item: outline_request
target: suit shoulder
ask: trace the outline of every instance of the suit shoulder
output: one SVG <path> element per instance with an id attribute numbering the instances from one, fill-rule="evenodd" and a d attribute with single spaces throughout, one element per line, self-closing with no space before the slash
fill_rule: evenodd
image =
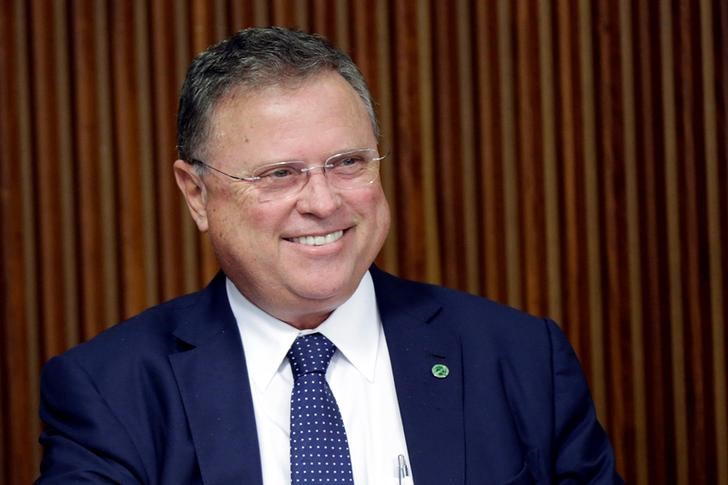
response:
<path id="1" fill-rule="evenodd" d="M 522 324 L 531 325 L 537 322 L 543 322 L 543 318 L 481 296 L 433 284 L 403 279 L 376 269 L 372 273 L 378 293 L 383 293 L 404 302 L 424 302 L 429 301 L 439 304 L 446 310 L 456 312 L 465 316 L 481 317 L 485 316 L 499 320 L 507 320 L 509 324 Z"/>
<path id="2" fill-rule="evenodd" d="M 133 360 L 146 354 L 152 355 L 156 354 L 167 355 L 164 352 L 174 348 L 175 340 L 173 333 L 179 324 L 181 316 L 185 314 L 185 310 L 194 305 L 200 292 L 179 297 L 151 307 L 127 319 L 113 325 L 88 340 L 73 347 L 61 355 L 66 358 L 70 358 L 82 364 L 93 365 L 98 361 L 108 362 L 113 361 L 120 362 Z"/>
<path id="3" fill-rule="evenodd" d="M 372 271 L 378 296 L 382 294 L 383 305 L 399 307 L 410 313 L 420 312 L 420 317 L 429 314 L 440 324 L 448 326 L 450 330 L 460 335 L 464 340 L 486 338 L 522 347 L 524 340 L 536 340 L 548 345 L 550 327 L 557 326 L 548 319 L 533 315 L 487 298 L 433 284 L 418 282 L 403 279 L 378 270 Z"/>

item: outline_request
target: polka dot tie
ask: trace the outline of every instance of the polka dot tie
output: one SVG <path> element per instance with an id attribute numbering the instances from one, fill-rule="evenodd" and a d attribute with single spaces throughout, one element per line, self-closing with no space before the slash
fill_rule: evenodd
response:
<path id="1" fill-rule="evenodd" d="M 338 406 L 325 378 L 325 373 L 336 348 L 325 336 L 318 333 L 298 337 L 287 354 L 294 377 L 294 384 L 291 399 L 290 440 L 291 485 L 328 483 L 333 484 L 354 484 L 349 449 L 345 430 Z"/>

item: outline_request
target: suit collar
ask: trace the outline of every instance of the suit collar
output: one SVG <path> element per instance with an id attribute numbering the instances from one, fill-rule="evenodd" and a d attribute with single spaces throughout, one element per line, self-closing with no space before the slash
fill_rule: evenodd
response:
<path id="1" fill-rule="evenodd" d="M 380 314 L 387 341 L 413 476 L 417 485 L 461 484 L 465 482 L 463 391 L 463 375 L 460 340 L 451 331 L 439 303 L 429 294 L 427 286 L 404 282 L 373 267 L 371 271 L 374 280 Z M 443 364 L 450 370 L 446 378 L 435 378 L 432 369 L 435 364 Z"/>
<path id="2" fill-rule="evenodd" d="M 231 324 L 235 329 L 235 323 L 230 309 L 225 287 L 225 275 L 220 271 L 205 289 L 195 294 L 195 298 L 190 299 L 188 305 L 179 309 L 177 318 L 180 322 L 174 332 L 176 338 L 192 347 L 202 346 L 229 328 Z"/>
<path id="3" fill-rule="evenodd" d="M 231 483 L 262 484 L 258 442 L 251 395 L 243 350 L 236 324 L 227 299 L 224 274 L 219 273 L 205 290 L 199 293 L 190 306 L 179 309 L 180 324 L 175 332 L 183 350 L 169 356 L 186 412 L 204 483 L 208 484 Z"/>

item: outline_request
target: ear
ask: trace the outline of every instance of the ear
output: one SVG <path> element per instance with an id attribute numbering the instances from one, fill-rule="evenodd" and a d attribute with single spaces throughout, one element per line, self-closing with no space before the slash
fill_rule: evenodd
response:
<path id="1" fill-rule="evenodd" d="M 182 160 L 176 160 L 173 166 L 176 182 L 184 197 L 189 210 L 193 219 L 198 227 L 199 231 L 204 232 L 208 231 L 207 208 L 207 190 L 201 178 L 196 171 L 193 165 Z"/>

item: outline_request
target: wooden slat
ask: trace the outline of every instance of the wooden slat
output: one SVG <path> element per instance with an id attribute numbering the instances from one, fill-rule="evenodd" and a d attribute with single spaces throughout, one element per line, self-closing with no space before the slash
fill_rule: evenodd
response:
<path id="1" fill-rule="evenodd" d="M 78 189 L 77 194 L 78 201 L 79 243 L 85 250 L 79 253 L 80 275 L 80 300 L 81 322 L 80 336 L 83 340 L 97 333 L 100 322 L 106 321 L 104 293 L 108 290 L 99 282 L 99 276 L 104 274 L 102 262 L 104 258 L 102 239 L 102 205 L 103 193 L 101 189 L 98 145 L 100 138 L 100 128 L 96 78 L 94 74 L 97 70 L 95 51 L 97 47 L 94 41 L 94 26 L 96 22 L 92 0 L 75 0 L 71 8 L 72 16 L 73 59 L 72 74 L 75 80 L 72 91 L 75 117 L 73 129 Z"/>
<path id="2" fill-rule="evenodd" d="M 561 0 L 556 5 L 558 57 L 557 71 L 559 75 L 558 90 L 560 94 L 557 108 L 559 117 L 558 145 L 557 149 L 561 167 L 559 191 L 559 204 L 562 214 L 563 226 L 562 250 L 563 256 L 563 283 L 564 293 L 563 302 L 564 314 L 562 324 L 582 361 L 586 375 L 592 375 L 588 336 L 588 319 L 587 298 L 585 245 L 582 243 L 584 235 L 584 204 L 574 202 L 583 200 L 584 186 L 581 182 L 583 170 L 582 157 L 578 154 L 582 151 L 581 114 L 579 109 L 580 87 L 578 75 L 578 51 L 572 47 L 578 45 L 578 37 L 576 17 L 573 13 L 573 1 Z"/>
<path id="3" fill-rule="evenodd" d="M 498 232 L 502 226 L 500 219 L 499 175 L 500 162 L 498 154 L 499 143 L 497 115 L 497 79 L 496 60 L 497 45 L 493 40 L 496 36 L 496 16 L 493 10 L 483 2 L 478 2 L 472 16 L 474 32 L 473 57 L 476 61 L 475 71 L 476 93 L 476 150 L 477 162 L 478 231 L 479 247 L 482 257 L 477 270 L 480 276 L 480 284 L 482 293 L 501 301 L 505 301 L 504 278 L 503 261 L 495 257 L 503 246 L 503 240 Z"/>
<path id="4" fill-rule="evenodd" d="M 124 39 L 133 39 L 133 4 L 128 2 L 113 3 L 110 11 L 113 21 L 111 33 L 113 54 L 111 63 L 112 101 L 112 115 L 114 135 L 113 154 L 114 160 L 124 161 L 139 160 L 139 133 L 136 129 L 139 106 L 136 85 L 136 71 L 128 67 L 135 65 L 133 47 Z M 145 307 L 146 282 L 144 272 L 144 260 L 143 249 L 136 238 L 143 233 L 143 217 L 140 192 L 141 166 L 138 162 L 118 163 L 114 163 L 114 179 L 118 196 L 118 203 L 116 217 L 119 221 L 118 234 L 121 243 L 117 247 L 122 285 L 125 290 L 122 297 L 122 311 L 125 316 L 138 312 Z"/>
<path id="5" fill-rule="evenodd" d="M 594 70 L 594 55 L 592 34 L 589 28 L 593 21 L 591 3 L 587 0 L 580 0 L 578 6 L 579 81 L 582 95 L 581 116 L 583 135 L 583 171 L 584 199 L 579 202 L 584 203 L 585 231 L 586 261 L 585 266 L 576 271 L 587 271 L 588 325 L 591 372 L 590 381 L 598 413 L 608 427 L 606 407 L 607 399 L 604 343 L 603 292 L 601 280 L 602 268 L 599 255 L 601 246 L 601 228 L 598 223 L 599 219 L 600 203 L 598 188 L 597 162 L 596 109 Z"/>
<path id="6" fill-rule="evenodd" d="M 545 295 L 547 314 L 557 321 L 562 322 L 562 258 L 560 253 L 562 228 L 559 213 L 559 197 L 558 180 L 561 175 L 558 165 L 557 152 L 557 131 L 555 61 L 553 8 L 548 2 L 539 2 L 537 6 L 538 16 L 538 57 L 541 110 L 541 121 L 543 132 L 543 173 L 545 253 L 546 260 Z M 544 281 L 539 288 L 544 292 Z"/>
<path id="7" fill-rule="evenodd" d="M 599 195 L 600 256 L 603 270 L 602 285 L 599 296 L 603 301 L 603 329 L 600 335 L 592 336 L 603 341 L 607 399 L 605 419 L 610 423 L 618 461 L 626 465 L 626 470 L 631 471 L 626 457 L 633 454 L 633 442 L 623 425 L 626 421 L 628 403 L 632 402 L 631 387 L 626 385 L 625 372 L 630 366 L 630 355 L 622 351 L 631 344 L 628 328 L 629 294 L 624 290 L 629 286 L 622 284 L 622 268 L 626 267 L 628 258 L 625 236 L 626 232 L 624 192 L 624 162 L 623 115 L 619 99 L 624 97 L 620 80 L 623 61 L 619 55 L 618 10 L 612 8 L 608 1 L 602 0 L 595 4 L 594 14 L 603 27 L 598 32 L 598 53 L 593 67 L 599 76 L 595 81 L 595 106 L 601 125 L 599 140 L 595 140 L 597 157 L 595 169 L 598 181 L 595 187 Z"/>
<path id="8" fill-rule="evenodd" d="M 636 112 L 635 79 L 633 49 L 635 41 L 632 34 L 633 14 L 633 3 L 628 0 L 619 0 L 619 55 L 621 59 L 621 70 L 622 102 L 620 107 L 623 113 L 624 167 L 625 217 L 627 238 L 626 253 L 629 282 L 625 291 L 629 300 L 629 306 L 626 310 L 629 328 L 631 369 L 631 390 L 632 402 L 624 403 L 631 408 L 631 419 L 625 421 L 634 423 L 634 440 L 632 453 L 623 454 L 623 460 L 627 460 L 638 483 L 648 483 L 647 409 L 646 404 L 647 381 L 645 374 L 643 315 L 644 308 L 642 302 L 644 295 L 642 284 L 640 231 L 639 208 L 639 180 L 637 172 Z M 619 378 L 626 380 L 625 385 L 629 385 L 629 376 L 622 374 Z"/>
<path id="9" fill-rule="evenodd" d="M 438 164 L 435 159 L 437 155 L 435 139 L 435 114 L 434 101 L 435 91 L 432 59 L 433 55 L 431 40 L 433 21 L 430 8 L 423 2 L 414 2 L 416 26 L 416 51 L 412 52 L 417 55 L 416 72 L 416 85 L 420 89 L 412 93 L 417 95 L 417 102 L 419 106 L 417 117 L 413 122 L 419 124 L 419 139 L 413 139 L 400 146 L 401 153 L 405 150 L 415 155 L 409 170 L 413 170 L 416 164 L 421 172 L 421 201 L 424 226 L 422 230 L 424 255 L 424 268 L 420 268 L 420 278 L 433 283 L 441 283 L 443 276 L 440 261 L 441 243 L 439 235 L 441 222 L 437 204 L 438 184 Z M 401 58 L 398 57 L 396 67 L 399 72 L 407 67 L 401 65 Z M 403 172 L 401 176 L 418 176 L 416 171 L 410 174 Z M 409 212 L 403 212 L 401 220 L 406 220 Z M 403 15 L 403 21 L 413 16 Z M 418 147 L 408 146 L 410 143 L 417 143 Z M 400 125 L 398 131 L 402 132 L 402 125 Z"/>
<path id="10" fill-rule="evenodd" d="M 669 362 L 667 336 L 665 329 L 667 300 L 661 296 L 665 293 L 664 256 L 662 252 L 664 238 L 661 231 L 664 226 L 658 216 L 658 208 L 662 206 L 661 185 L 658 180 L 661 174 L 658 149 L 655 142 L 659 137 L 662 118 L 656 110 L 659 103 L 659 91 L 655 90 L 656 68 L 653 63 L 659 51 L 658 35 L 653 12 L 648 1 L 640 1 L 637 8 L 637 21 L 634 29 L 637 39 L 638 52 L 644 53 L 636 73 L 638 118 L 636 125 L 636 137 L 641 164 L 637 167 L 642 184 L 640 192 L 640 209 L 642 237 L 644 300 L 644 317 L 645 347 L 636 350 L 645 352 L 646 358 L 645 366 L 647 379 L 650 383 L 647 404 L 650 411 L 647 417 L 648 439 L 650 446 L 648 451 L 650 480 L 656 483 L 664 483 L 674 475 L 674 467 L 677 459 L 674 455 L 672 428 L 669 412 L 671 402 L 668 396 L 670 391 L 664 375 Z"/>
<path id="11" fill-rule="evenodd" d="M 95 324 L 97 328 L 96 332 L 86 334 L 84 338 L 89 338 L 103 328 L 112 324 L 122 318 L 122 284 L 120 259 L 118 255 L 118 226 L 116 213 L 118 209 L 118 190 L 116 182 L 114 150 L 114 134 L 112 84 L 112 60 L 108 54 L 112 48 L 108 34 L 111 22 L 110 11 L 104 2 L 94 2 L 94 14 L 97 20 L 94 24 L 94 43 L 97 47 L 95 51 L 96 101 L 98 105 L 98 114 L 94 120 L 98 124 L 99 136 L 96 142 L 99 180 L 97 182 L 101 196 L 102 258 L 97 264 L 104 269 L 97 281 L 102 283 L 105 290 L 105 320 L 101 322 L 89 322 L 89 326 Z"/>
<path id="12" fill-rule="evenodd" d="M 55 128 L 58 134 L 58 144 L 55 163 L 60 166 L 58 183 L 60 191 L 61 235 L 60 241 L 63 267 L 62 278 L 64 291 L 63 298 L 65 305 L 64 326 L 66 342 L 79 342 L 79 320 L 78 295 L 79 291 L 76 270 L 78 264 L 77 251 L 77 219 L 75 209 L 75 164 L 72 151 L 72 119 L 70 103 L 70 80 L 69 75 L 70 67 L 68 30 L 67 21 L 64 16 L 69 7 L 67 0 L 54 2 L 52 18 L 55 32 L 53 57 L 56 83 L 54 89 L 58 95 L 56 99 L 58 116 L 55 122 Z M 32 403 L 37 405 L 37 399 Z"/>
<path id="13" fill-rule="evenodd" d="M 515 143 L 517 160 L 515 194 L 518 200 L 517 214 L 519 229 L 519 246 L 520 252 L 515 255 L 519 262 L 522 300 L 519 305 L 526 311 L 536 314 L 546 314 L 546 291 L 541 290 L 545 283 L 545 265 L 546 257 L 544 239 L 544 227 L 543 158 L 541 104 L 540 77 L 538 55 L 540 48 L 538 40 L 538 18 L 534 13 L 537 7 L 536 2 L 532 0 L 513 3 L 515 27 L 517 31 L 517 40 L 513 54 L 516 60 L 515 87 L 516 138 Z"/>
<path id="14" fill-rule="evenodd" d="M 328 0 L 311 0 L 312 19 L 311 30 L 322 34 L 337 45 L 339 45 L 337 37 L 335 18 L 336 6 L 335 2 Z M 346 51 L 345 39 L 341 39 L 345 42 L 340 47 Z"/>
<path id="15" fill-rule="evenodd" d="M 478 124 L 479 128 L 477 144 L 478 151 L 479 193 L 480 203 L 479 234 L 482 259 L 478 270 L 481 274 L 483 294 L 499 301 L 507 301 L 507 280 L 505 266 L 505 259 L 501 257 L 505 251 L 505 239 L 502 235 L 504 224 L 501 151 L 502 143 L 500 116 L 500 91 L 498 62 L 497 11 L 484 2 L 477 2 L 474 14 L 475 19 L 477 74 Z"/>
<path id="16" fill-rule="evenodd" d="M 376 0 L 373 16 L 375 25 L 364 27 L 369 31 L 374 32 L 375 52 L 376 60 L 373 64 L 375 79 L 370 85 L 370 89 L 376 96 L 381 135 L 380 149 L 389 155 L 387 160 L 381 168 L 381 177 L 384 190 L 389 202 L 391 217 L 391 230 L 380 256 L 380 263 L 384 263 L 394 271 L 399 272 L 399 260 L 398 256 L 399 238 L 399 233 L 397 229 L 400 225 L 398 218 L 399 210 L 397 204 L 397 189 L 395 175 L 399 162 L 397 158 L 395 148 L 397 141 L 394 132 L 393 70 L 398 68 L 393 62 L 390 47 L 393 41 L 390 34 L 391 8 L 389 0 Z"/>
<path id="17" fill-rule="evenodd" d="M 663 88 L 662 109 L 664 120 L 665 162 L 666 222 L 667 226 L 668 274 L 670 301 L 669 310 L 672 359 L 673 393 L 672 397 L 674 406 L 673 417 L 675 438 L 673 444 L 676 456 L 685 457 L 689 456 L 686 391 L 685 348 L 683 333 L 684 323 L 683 314 L 684 310 L 681 253 L 679 204 L 682 198 L 678 187 L 678 156 L 676 119 L 673 39 L 674 39 L 672 12 L 668 4 L 659 5 L 660 32 L 660 59 L 662 64 L 661 79 Z M 676 460 L 676 484 L 689 484 L 689 460 Z"/>
<path id="18" fill-rule="evenodd" d="M 39 251 L 39 286 L 35 288 L 41 309 L 43 325 L 42 331 L 43 351 L 52 354 L 58 353 L 71 344 L 66 340 L 65 323 L 66 302 L 63 297 L 65 293 L 63 281 L 63 218 L 61 200 L 60 173 L 61 167 L 57 160 L 60 133 L 56 128 L 58 117 L 58 93 L 56 89 L 57 74 L 54 68 L 54 50 L 55 32 L 52 15 L 48 15 L 39 2 L 31 6 L 30 15 L 32 42 L 31 48 L 32 62 L 32 95 L 34 99 L 32 114 L 33 143 L 35 168 L 32 193 L 36 196 Z"/>
<path id="19" fill-rule="evenodd" d="M 272 22 L 269 17 L 268 0 L 253 0 L 254 22 L 254 26 L 265 26 L 271 24 Z"/>
<path id="20" fill-rule="evenodd" d="M 7 186 L 12 183 L 17 183 L 18 175 L 11 172 L 18 167 L 10 163 L 0 165 L 0 276 L 0 295 L 4 296 L 0 301 L 0 315 L 8 315 L 12 311 L 23 318 L 22 306 L 14 307 L 8 302 L 10 295 L 7 279 L 11 274 L 7 268 L 7 255 L 19 247 L 11 242 L 18 239 L 13 234 L 13 230 L 20 234 L 22 233 L 17 223 L 12 225 L 5 220 L 12 220 L 9 213 L 12 209 L 5 194 L 9 193 Z M 0 159 L 9 160 L 13 158 L 14 152 L 10 138 L 12 134 L 11 111 L 14 111 L 12 91 L 7 82 L 0 86 L 0 104 L 6 109 L 0 112 Z M 8 352 L 4 344 L 9 341 L 9 330 L 2 326 L 0 330 L 0 347 L 2 351 L 0 362 L 0 387 L 3 391 L 0 395 L 0 436 L 10 436 L 11 432 L 7 418 L 9 403 L 5 395 L 11 384 L 10 379 L 5 374 L 4 369 L 9 366 Z M 0 70 L 8 73 L 13 66 L 12 57 L 9 51 L 13 43 L 9 40 L 12 36 L 14 26 L 11 21 L 12 11 L 7 10 L 0 12 Z M 10 477 L 10 469 L 8 459 L 9 449 L 5 439 L 0 439 L 0 479 L 7 481 Z M 15 298 L 23 296 L 16 293 Z"/>
<path id="21" fill-rule="evenodd" d="M 19 482 L 28 483 L 34 478 L 38 455 L 31 436 L 39 430 L 34 413 L 27 404 L 26 398 L 36 390 L 34 384 L 38 370 L 38 322 L 37 313 L 29 303 L 28 291 L 35 282 L 35 274 L 27 274 L 28 264 L 35 270 L 33 240 L 28 238 L 36 232 L 27 225 L 32 222 L 32 200 L 29 193 L 30 155 L 30 101 L 27 46 L 18 41 L 27 37 L 29 26 L 24 2 L 17 1 L 3 9 L 0 15 L 0 68 L 3 73 L 15 72 L 17 77 L 0 84 L 0 158 L 0 214 L 2 241 L 0 245 L 0 270 L 2 274 L 0 281 L 0 309 L 3 313 L 0 325 L 0 368 L 2 391 L 0 395 L 2 415 L 0 419 L 0 461 L 0 479 L 8 483 Z"/>
<path id="22" fill-rule="evenodd" d="M 188 64 L 194 55 L 212 45 L 216 40 L 214 33 L 215 20 L 213 7 L 208 1 L 196 0 L 192 4 L 188 20 L 193 33 L 192 38 L 191 50 L 187 59 Z M 195 234 L 196 240 L 191 251 L 190 263 L 196 270 L 193 288 L 205 285 L 217 271 L 218 267 L 210 244 L 206 234 L 197 233 L 193 226 L 189 226 L 190 233 Z M 266 23 L 269 16 L 267 1 L 255 5 L 256 22 Z"/>
<path id="23" fill-rule="evenodd" d="M 459 94 L 460 129 L 461 148 L 458 156 L 462 162 L 460 175 L 462 191 L 459 197 L 463 213 L 462 249 L 464 262 L 461 268 L 465 275 L 464 284 L 460 287 L 472 293 L 481 293 L 480 278 L 480 245 L 478 239 L 478 204 L 476 190 L 477 182 L 475 132 L 475 93 L 473 83 L 473 33 L 471 29 L 472 20 L 467 0 L 458 0 L 455 10 L 455 33 L 457 58 L 457 85 L 456 89 Z"/>
<path id="24" fill-rule="evenodd" d="M 254 2 L 243 2 L 232 0 L 230 1 L 229 30 L 232 33 L 242 29 L 247 26 L 253 25 L 254 21 L 254 17 L 253 12 Z M 179 5 L 179 2 L 175 2 L 175 6 Z"/>
<path id="25" fill-rule="evenodd" d="M 420 104 L 427 100 L 420 100 L 421 92 L 424 88 L 419 84 L 423 81 L 416 76 L 420 72 L 417 39 L 417 30 L 423 23 L 418 15 L 413 23 L 411 14 L 416 14 L 413 5 L 417 3 L 412 0 L 393 3 L 392 36 L 393 109 L 397 113 L 393 127 L 398 136 L 394 138 L 393 157 L 396 162 L 396 176 L 397 181 L 396 206 L 398 212 L 395 217 L 396 221 L 410 220 L 412 224 L 407 224 L 407 229 L 403 230 L 402 223 L 394 229 L 397 233 L 400 272 L 421 279 L 426 279 L 426 223 L 424 217 L 425 209 L 420 201 L 422 201 L 423 157 L 427 155 L 421 145 L 424 140 L 421 127 Z"/>
<path id="26" fill-rule="evenodd" d="M 189 32 L 187 36 L 191 42 L 192 55 L 200 52 L 209 46 L 214 43 L 214 4 L 206 0 L 191 0 L 189 8 L 189 13 L 187 19 Z"/>
<path id="27" fill-rule="evenodd" d="M 682 276 L 685 302 L 684 309 L 687 386 L 688 439 L 690 443 L 689 470 L 690 480 L 706 483 L 715 483 L 712 466 L 715 461 L 713 436 L 707 432 L 706 420 L 712 422 L 706 391 L 706 378 L 710 379 L 710 371 L 702 365 L 708 351 L 703 336 L 705 325 L 703 308 L 708 309 L 701 297 L 709 292 L 701 283 L 701 249 L 703 245 L 701 228 L 705 227 L 704 210 L 699 209 L 698 195 L 705 192 L 698 184 L 698 179 L 703 169 L 703 155 L 696 150 L 696 133 L 702 133 L 702 117 L 696 117 L 695 101 L 699 93 L 699 78 L 693 75 L 696 69 L 695 45 L 699 39 L 690 35 L 692 25 L 695 21 L 695 2 L 679 2 L 676 29 L 676 58 L 679 76 L 679 97 L 675 100 L 678 107 L 676 115 L 678 131 L 678 174 L 681 197 L 679 201 L 681 216 L 681 256 L 684 269 Z"/>
<path id="28" fill-rule="evenodd" d="M 30 25 L 29 12 L 21 1 L 17 1 L 15 11 L 17 15 L 15 52 L 19 61 L 17 89 L 18 102 L 17 125 L 19 129 L 19 153 L 13 158 L 20 166 L 21 179 L 19 186 L 21 193 L 18 197 L 22 200 L 23 250 L 9 255 L 9 258 L 18 258 L 18 253 L 22 254 L 24 274 L 17 274 L 13 281 L 23 282 L 22 287 L 27 327 L 18 331 L 26 335 L 26 356 L 27 374 L 31 379 L 40 374 L 40 366 L 45 360 L 47 350 L 42 348 L 43 339 L 42 312 L 38 298 L 38 287 L 40 283 L 40 273 L 37 260 L 38 246 L 38 233 L 36 225 L 37 204 L 34 195 L 36 174 L 33 159 L 35 141 L 33 134 L 31 77 L 30 48 L 26 41 Z M 13 469 L 19 464 L 33 463 L 32 470 L 20 469 L 18 475 L 21 482 L 24 476 L 33 475 L 40 462 L 40 450 L 30 436 L 39 434 L 40 428 L 34 410 L 29 409 L 28 402 L 37 402 L 38 397 L 25 396 L 18 391 L 13 400 L 8 417 L 15 426 L 22 427 L 24 422 L 30 422 L 19 435 L 15 430 L 9 443 L 11 451 L 10 465 Z M 22 360 L 18 360 L 19 367 L 8 366 L 8 375 L 13 376 L 15 385 L 28 385 L 17 381 L 25 378 L 26 370 L 22 366 Z M 14 344 L 12 353 L 23 352 L 21 341 L 11 338 L 8 343 Z M 12 314 L 5 318 L 6 322 L 14 321 L 16 315 Z M 37 386 L 29 386 L 30 392 L 35 392 Z"/>
<path id="29" fill-rule="evenodd" d="M 725 247 L 725 238 L 721 244 L 722 227 L 720 217 L 721 208 L 718 145 L 718 127 L 716 97 L 716 61 L 712 43 L 714 38 L 713 25 L 714 12 L 708 0 L 701 0 L 700 5 L 700 40 L 702 60 L 702 86 L 704 99 L 703 112 L 705 131 L 705 189 L 706 222 L 708 238 L 710 317 L 712 324 L 710 328 L 710 337 L 712 356 L 711 368 L 713 375 L 712 383 L 714 399 L 715 419 L 713 430 L 715 442 L 715 451 L 716 483 L 728 483 L 728 433 L 723 432 L 728 428 L 728 371 L 726 364 L 726 308 L 723 296 L 725 291 L 722 277 L 723 257 L 721 247 Z M 724 95 L 728 94 L 723 84 Z"/>
<path id="30" fill-rule="evenodd" d="M 334 17 L 332 20 L 335 27 L 336 36 L 336 45 L 345 52 L 350 52 L 353 33 L 355 29 L 351 29 L 350 12 L 349 6 L 351 2 L 347 0 L 337 0 L 333 2 L 329 0 L 329 4 L 328 8 L 332 9 L 331 3 L 333 3 Z"/>
<path id="31" fill-rule="evenodd" d="M 310 26 L 309 10 L 307 7 L 307 0 L 295 0 L 295 26 L 300 29 L 306 30 L 310 30 L 309 24 Z"/>
<path id="32" fill-rule="evenodd" d="M 157 215 L 157 232 L 159 239 L 157 254 L 160 277 L 159 288 L 161 299 L 166 300 L 185 292 L 184 283 L 183 233 L 180 221 L 187 216 L 180 204 L 179 193 L 173 178 L 172 164 L 176 157 L 176 132 L 175 128 L 177 93 L 177 77 L 175 73 L 175 57 L 168 54 L 174 50 L 174 43 L 176 24 L 169 21 L 169 13 L 173 8 L 173 0 L 164 0 L 151 3 L 151 55 L 150 66 L 152 74 L 153 132 L 154 136 L 152 168 L 158 202 Z"/>
<path id="33" fill-rule="evenodd" d="M 229 35 L 230 30 L 228 26 L 229 20 L 229 13 L 227 4 L 227 0 L 214 0 L 213 9 L 214 13 L 213 34 L 215 41 L 221 40 Z"/>
<path id="34" fill-rule="evenodd" d="M 137 112 L 136 127 L 139 138 L 138 155 L 141 211 L 144 222 L 139 241 L 143 251 L 143 271 L 146 284 L 144 297 L 147 302 L 159 301 L 159 277 L 158 264 L 159 244 L 156 229 L 159 225 L 155 208 L 157 196 L 155 188 L 154 151 L 152 136 L 152 99 L 150 74 L 152 70 L 150 55 L 150 43 L 148 27 L 150 13 L 147 2 L 143 0 L 136 0 L 134 4 L 133 19 L 133 48 L 135 64 L 134 69 L 137 73 L 135 86 L 139 108 Z"/>
<path id="35" fill-rule="evenodd" d="M 182 235 L 180 242 L 182 246 L 183 274 L 185 292 L 190 292 L 199 287 L 197 250 L 199 242 L 198 232 L 195 225 L 188 212 L 183 200 L 178 199 L 179 211 L 180 216 L 175 219 L 175 223 L 180 225 Z M 190 14 L 186 3 L 175 1 L 174 6 L 174 43 L 176 47 L 174 51 L 175 75 L 175 92 L 177 96 L 181 88 L 189 63 L 195 54 L 189 42 L 189 20 Z M 242 12 L 252 15 L 247 9 Z M 177 105 L 175 101 L 175 114 Z"/>
<path id="36" fill-rule="evenodd" d="M 296 24 L 295 19 L 295 11 L 290 0 L 274 0 L 271 5 L 273 16 L 272 20 L 275 25 L 288 26 L 293 26 Z"/>
<path id="37" fill-rule="evenodd" d="M 497 32 L 498 58 L 500 105 L 502 147 L 501 160 L 503 200 L 503 219 L 504 227 L 499 230 L 504 238 L 506 267 L 506 303 L 519 308 L 522 302 L 520 237 L 518 220 L 519 200 L 517 193 L 517 180 L 516 165 L 517 159 L 515 107 L 515 73 L 514 60 L 515 54 L 512 42 L 511 15 L 512 3 L 507 0 L 498 0 L 497 5 Z"/>
<path id="38" fill-rule="evenodd" d="M 424 159 L 425 178 L 424 197 L 434 196 L 434 202 L 438 207 L 438 214 L 426 214 L 428 226 L 436 221 L 440 229 L 435 238 L 440 241 L 440 256 L 445 264 L 442 265 L 442 283 L 448 286 L 462 288 L 466 287 L 465 250 L 463 238 L 464 232 L 463 181 L 462 141 L 460 137 L 462 130 L 459 98 L 464 94 L 459 90 L 457 56 L 451 54 L 458 49 L 455 28 L 454 9 L 448 2 L 433 2 L 432 16 L 436 21 L 426 24 L 420 22 L 420 33 L 432 32 L 433 46 L 432 54 L 420 51 L 423 66 L 431 67 L 433 75 L 433 86 L 434 110 L 430 115 L 429 106 L 422 108 L 422 118 L 434 120 L 434 133 L 435 141 L 435 159 Z M 421 36 L 419 44 L 427 44 L 425 36 Z M 427 62 L 432 57 L 439 59 L 438 63 Z M 430 97 L 423 93 L 422 100 L 426 100 Z M 425 12 L 426 8 L 420 7 L 419 12 Z"/>

